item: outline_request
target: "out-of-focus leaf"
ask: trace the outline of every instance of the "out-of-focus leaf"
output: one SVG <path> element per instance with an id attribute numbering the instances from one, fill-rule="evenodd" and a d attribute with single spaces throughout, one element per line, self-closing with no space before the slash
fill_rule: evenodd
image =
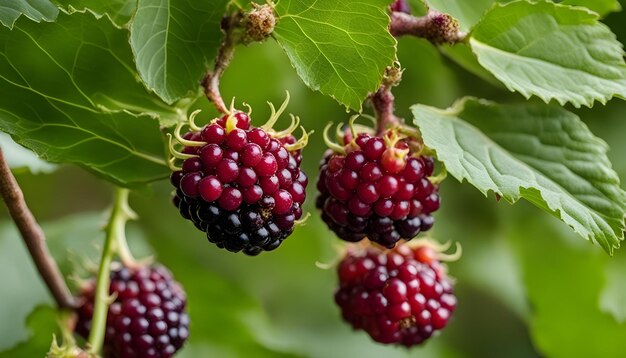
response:
<path id="1" fill-rule="evenodd" d="M 621 11 L 622 8 L 618 0 L 563 0 L 562 4 L 578 6 L 583 6 L 594 11 L 603 16 L 613 12 Z"/>
<path id="2" fill-rule="evenodd" d="M 0 275 L 0 284 L 3 288 L 0 292 L 0 322 L 4 322 L 0 326 L 0 351 L 5 350 L 28 338 L 29 333 L 25 323 L 25 319 L 37 305 L 46 304 L 51 304 L 52 300 L 44 284 L 40 279 L 26 248 L 12 222 L 4 221 L 0 224 L 0 264 L 2 275 Z M 47 338 L 51 339 L 51 335 Z"/>
<path id="3" fill-rule="evenodd" d="M 446 111 L 421 105 L 412 106 L 415 121 L 421 131 L 426 145 L 436 151 L 438 159 L 444 163 L 448 171 L 460 181 L 466 180 L 486 195 L 491 190 L 512 204 L 523 198 L 529 201 L 565 222 L 584 238 L 599 243 L 610 255 L 617 248 L 624 236 L 626 204 L 626 192 L 620 188 L 620 181 L 607 156 L 608 147 L 606 143 L 592 134 L 584 123 L 574 114 L 558 107 L 546 105 L 498 105 L 490 102 L 473 99 L 464 99 Z"/>
<path id="4" fill-rule="evenodd" d="M 533 3 L 522 1 L 518 1 L 505 5 L 497 5 L 490 10 L 473 30 L 469 42 L 481 65 L 489 71 L 509 89 L 520 93 L 525 97 L 537 96 L 547 103 L 554 99 L 562 105 L 570 103 L 576 107 L 585 106 L 591 107 L 595 101 L 605 103 L 614 96 L 626 98 L 626 66 L 623 47 L 608 27 L 598 21 L 598 15 L 582 8 L 577 8 L 546 2 Z"/>
<path id="5" fill-rule="evenodd" d="M 11 29 L 18 18 L 23 15 L 31 20 L 36 22 L 47 21 L 54 21 L 60 11 L 48 0 L 3 0 L 0 4 L 0 23 L 5 26 Z"/>
<path id="6" fill-rule="evenodd" d="M 585 357 L 621 357 L 626 349 L 626 324 L 620 324 L 609 314 L 602 312 L 599 308 L 599 301 L 605 275 L 605 267 L 609 258 L 581 242 L 572 239 L 565 233 L 542 220 L 526 217 L 518 217 L 517 224 L 511 227 L 508 238 L 517 252 L 528 298 L 532 308 L 530 319 L 531 334 L 537 347 L 545 356 L 558 358 Z"/>
<path id="7" fill-rule="evenodd" d="M 36 154 L 14 142 L 9 135 L 0 132 L 0 148 L 2 148 L 5 158 L 10 168 L 14 170 L 24 169 L 25 168 L 34 174 L 41 173 L 49 173 L 55 170 L 56 166 L 45 161 L 39 158 Z"/>
<path id="8" fill-rule="evenodd" d="M 17 358 L 44 357 L 49 349 L 53 339 L 53 335 L 59 336 L 57 318 L 57 314 L 55 310 L 48 306 L 39 306 L 28 315 L 27 321 L 28 331 L 30 331 L 30 336 L 25 340 L 19 343 L 13 347 L 4 351 L 0 350 L 0 358 Z M 2 321 L 5 326 L 14 327 L 15 321 Z"/>
<path id="9" fill-rule="evenodd" d="M 167 103 L 171 103 L 185 96 L 196 95 L 202 79 L 214 57 L 223 35 L 220 29 L 220 24 L 228 0 L 197 1 L 193 0 L 138 0 L 138 7 L 130 28 L 131 33 L 130 41 L 139 73 L 145 84 Z"/>
<path id="10" fill-rule="evenodd" d="M 606 283 L 600 299 L 600 306 L 603 311 L 612 315 L 616 321 L 622 324 L 626 323 L 626 281 L 623 276 L 626 272 L 626 252 L 623 250 L 618 250 L 615 256 L 615 258 L 608 263 L 606 269 Z"/>
<path id="11" fill-rule="evenodd" d="M 370 0 L 365 2 L 361 0 L 319 1 L 292 0 L 277 2 L 276 11 L 280 18 L 275 30 L 274 35 L 287 54 L 298 74 L 310 88 L 332 97 L 345 106 L 360 111 L 362 103 L 368 94 L 377 90 L 380 85 L 385 68 L 391 65 L 395 59 L 396 40 L 388 32 L 389 18 L 386 14 L 390 1 L 384 0 Z"/>

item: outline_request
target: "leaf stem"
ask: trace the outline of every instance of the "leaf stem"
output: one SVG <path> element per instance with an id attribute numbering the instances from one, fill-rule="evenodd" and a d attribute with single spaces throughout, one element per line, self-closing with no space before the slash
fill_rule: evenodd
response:
<path id="1" fill-rule="evenodd" d="M 72 295 L 54 259 L 46 246 L 44 233 L 26 204 L 23 193 L 11 171 L 0 147 L 0 193 L 26 245 L 38 271 L 41 276 L 59 308 L 64 308 L 71 309 L 76 307 L 76 301 Z"/>
<path id="2" fill-rule="evenodd" d="M 222 30 L 224 33 L 224 39 L 218 51 L 213 71 L 208 73 L 202 81 L 205 93 L 209 101 L 213 102 L 217 110 L 221 113 L 228 114 L 229 110 L 222 97 L 219 89 L 219 85 L 221 77 L 232 60 L 234 56 L 236 46 L 239 42 L 240 38 L 240 34 L 235 30 L 242 20 L 242 16 L 241 12 L 236 12 L 228 17 L 225 17 L 222 22 Z"/>
<path id="3" fill-rule="evenodd" d="M 390 31 L 393 36 L 398 37 L 405 35 L 409 35 L 426 39 L 432 43 L 438 45 L 447 43 L 452 44 L 464 42 L 467 37 L 467 33 L 459 30 L 459 22 L 450 15 L 433 10 L 429 10 L 425 16 L 417 17 L 406 13 L 393 11 L 391 14 Z"/>
<path id="4" fill-rule="evenodd" d="M 128 205 L 128 201 L 129 189 L 116 188 L 115 196 L 110 218 L 105 229 L 106 235 L 99 267 L 94 301 L 94 310 L 90 334 L 88 339 L 89 345 L 89 352 L 94 355 L 98 355 L 102 348 L 105 335 L 108 307 L 111 299 L 109 295 L 110 277 L 110 267 L 114 256 L 119 246 L 119 242 L 125 242 L 125 228 L 126 222 L 134 216 Z"/>

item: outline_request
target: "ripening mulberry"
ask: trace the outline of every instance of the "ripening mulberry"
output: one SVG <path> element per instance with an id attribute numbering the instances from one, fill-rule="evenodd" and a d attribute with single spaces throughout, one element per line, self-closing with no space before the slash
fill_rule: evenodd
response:
<path id="1" fill-rule="evenodd" d="M 272 127 L 286 106 L 288 99 L 277 112 L 272 105 L 272 116 L 266 124 L 260 127 L 252 126 L 250 116 L 244 112 L 232 110 L 230 114 L 215 119 L 204 127 L 197 127 L 193 122 L 195 112 L 189 120 L 190 131 L 180 136 L 181 124 L 177 128 L 176 138 L 184 146 L 181 153 L 171 146 L 171 150 L 175 158 L 184 159 L 182 166 L 171 174 L 171 182 L 175 189 L 174 204 L 184 218 L 190 220 L 200 230 L 205 232 L 209 241 L 232 252 L 242 251 L 248 255 L 256 255 L 263 251 L 275 250 L 293 231 L 295 223 L 302 218 L 302 206 L 306 198 L 307 175 L 301 170 L 302 156 L 301 151 L 308 139 L 307 132 L 299 141 L 291 134 L 299 124 L 299 118 L 292 116 L 292 126 L 278 133 Z"/>
<path id="2" fill-rule="evenodd" d="M 431 157 L 421 155 L 412 138 L 400 135 L 397 129 L 390 129 L 379 137 L 364 133 L 354 136 L 346 136 L 343 147 L 330 143 L 332 147 L 326 154 L 321 163 L 317 187 L 319 194 L 315 205 L 322 211 L 322 219 L 337 236 L 345 241 L 356 242 L 366 238 L 391 249 L 401 239 L 410 240 L 421 232 L 429 230 L 435 224 L 432 215 L 440 206 L 440 199 L 437 186 L 428 178 L 433 174 L 434 162 Z"/>
<path id="3" fill-rule="evenodd" d="M 363 248 L 351 248 L 338 267 L 339 288 L 335 295 L 335 300 L 341 310 L 342 316 L 354 329 L 366 331 L 378 343 L 403 345 L 408 347 L 421 344 L 439 330 L 445 328 L 456 307 L 457 300 L 453 292 L 453 286 L 445 271 L 444 266 L 438 261 L 432 248 L 426 246 L 415 248 L 402 244 L 391 250 L 382 250 L 375 247 Z"/>

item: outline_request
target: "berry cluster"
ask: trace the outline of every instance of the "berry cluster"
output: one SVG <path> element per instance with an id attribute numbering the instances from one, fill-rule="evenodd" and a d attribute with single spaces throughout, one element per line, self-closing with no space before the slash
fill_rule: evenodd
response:
<path id="1" fill-rule="evenodd" d="M 182 346 L 189 334 L 189 320 L 186 310 L 186 296 L 180 285 L 174 281 L 170 273 L 166 268 L 159 266 L 131 269 L 114 264 L 112 268 L 109 293 L 116 299 L 110 306 L 108 313 L 104 346 L 105 357 L 114 358 L 163 358 L 172 357 Z M 96 282 L 92 280 L 84 287 L 80 295 L 83 304 L 78 308 L 78 319 L 76 331 L 85 338 L 89 336 L 94 307 L 94 294 Z"/>
<path id="2" fill-rule="evenodd" d="M 445 328 L 456 306 L 456 302 L 451 281 L 447 278 L 444 267 L 436 258 L 436 252 L 428 246 L 412 248 L 407 245 L 398 245 L 395 249 L 384 251 L 371 247 L 360 252 L 350 253 L 343 259 L 338 268 L 340 287 L 335 295 L 335 299 L 341 310 L 343 318 L 355 329 L 365 330 L 375 341 L 387 344 L 400 344 L 408 347 L 422 343 L 436 331 Z"/>
<path id="3" fill-rule="evenodd" d="M 347 137 L 344 141 L 345 147 L 330 144 L 336 150 L 328 152 L 321 164 L 319 179 L 317 185 L 320 194 L 317 199 L 316 205 L 322 212 L 323 221 L 342 239 L 351 242 L 357 242 L 366 237 L 390 249 L 401 239 L 410 240 L 422 231 L 428 231 L 435 222 L 431 214 L 439 208 L 440 200 L 437 187 L 427 178 L 433 174 L 434 163 L 432 158 L 417 155 L 410 138 L 401 138 L 393 128 L 381 137 L 375 137 L 365 133 L 358 134 L 354 139 Z"/>
<path id="4" fill-rule="evenodd" d="M 291 133 L 298 125 L 298 117 L 293 117 L 292 125 L 284 131 L 276 132 L 270 129 L 286 105 L 286 101 L 278 112 L 274 111 L 268 123 L 261 127 L 250 126 L 250 117 L 242 112 L 234 111 L 201 128 L 195 126 L 192 115 L 190 122 L 191 131 L 177 138 L 184 147 L 182 154 L 171 148 L 175 157 L 184 159 L 182 167 L 171 174 L 171 182 L 177 190 L 173 201 L 183 217 L 193 222 L 196 227 L 206 233 L 209 241 L 232 252 L 242 251 L 249 255 L 256 255 L 263 251 L 275 250 L 293 231 L 296 221 L 302 217 L 302 205 L 305 201 L 308 178 L 300 168 L 302 159 L 301 150 L 307 140 L 307 133 L 298 142 Z"/>

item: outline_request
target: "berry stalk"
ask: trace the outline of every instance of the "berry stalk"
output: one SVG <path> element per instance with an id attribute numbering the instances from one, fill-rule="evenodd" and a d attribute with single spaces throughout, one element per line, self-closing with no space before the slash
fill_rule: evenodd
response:
<path id="1" fill-rule="evenodd" d="M 225 18 L 222 23 L 222 29 L 224 32 L 224 39 L 219 49 L 215 62 L 214 70 L 206 75 L 202 83 L 207 97 L 216 107 L 219 112 L 223 114 L 229 114 L 228 108 L 224 102 L 219 89 L 219 85 L 221 77 L 232 60 L 234 56 L 236 46 L 240 40 L 240 36 L 234 31 L 236 27 L 241 22 L 242 16 L 239 11 L 230 16 Z"/>
<path id="2" fill-rule="evenodd" d="M 125 228 L 126 222 L 130 219 L 134 218 L 135 214 L 131 210 L 128 205 L 128 201 L 129 189 L 116 188 L 115 196 L 110 218 L 105 229 L 106 235 L 99 267 L 95 292 L 95 299 L 92 325 L 88 340 L 90 353 L 96 355 L 100 354 L 104 341 L 107 316 L 110 298 L 109 294 L 111 262 L 121 243 L 126 243 Z"/>
<path id="3" fill-rule="evenodd" d="M 377 135 L 381 135 L 387 128 L 399 126 L 400 120 L 394 113 L 394 106 L 395 98 L 391 90 L 391 86 L 383 84 L 379 90 L 371 96 L 371 101 L 376 114 L 377 122 L 376 129 Z"/>
<path id="4" fill-rule="evenodd" d="M 377 92 L 371 94 L 369 98 L 376 115 L 377 122 L 376 125 L 376 134 L 379 136 L 385 132 L 389 128 L 398 127 L 401 123 L 403 121 L 394 114 L 395 106 L 395 98 L 392 92 L 392 88 L 400 83 L 402 75 L 402 70 L 399 63 L 396 63 L 396 65 L 387 67 L 383 79 L 381 86 Z"/>
<path id="5" fill-rule="evenodd" d="M 53 297 L 57 305 L 61 308 L 72 308 L 76 306 L 76 302 L 69 289 L 56 263 L 48 250 L 44 233 L 26 204 L 23 193 L 11 171 L 4 157 L 2 150 L 0 148 L 0 193 L 26 245 L 38 271 Z"/>

